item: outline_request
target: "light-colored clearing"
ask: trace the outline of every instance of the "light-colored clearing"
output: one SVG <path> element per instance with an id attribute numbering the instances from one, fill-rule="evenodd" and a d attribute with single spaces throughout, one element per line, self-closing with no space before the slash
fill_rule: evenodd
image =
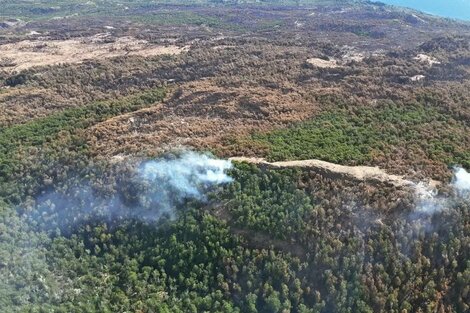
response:
<path id="1" fill-rule="evenodd" d="M 114 38 L 107 34 L 102 34 L 80 39 L 60 40 L 26 40 L 15 43 L 0 45 L 0 60 L 5 59 L 10 61 L 11 66 L 3 67 L 8 71 L 19 71 L 36 66 L 44 66 L 65 63 L 80 63 L 88 59 L 101 59 L 129 55 L 137 55 L 146 57 L 167 54 L 178 54 L 188 49 L 188 47 L 179 47 L 175 45 L 164 46 L 152 44 L 147 41 L 129 37 Z"/>
<path id="2" fill-rule="evenodd" d="M 230 161 L 251 163 L 275 169 L 284 168 L 305 168 L 315 170 L 326 177 L 336 179 L 347 179 L 360 182 L 364 182 L 374 184 L 378 183 L 401 188 L 402 187 L 408 188 L 412 190 L 422 199 L 428 198 L 436 193 L 437 188 L 443 184 L 439 181 L 429 180 L 426 182 L 420 182 L 416 183 L 410 180 L 406 179 L 402 176 L 389 174 L 378 167 L 362 166 L 346 166 L 315 159 L 291 161 L 273 162 L 269 162 L 262 158 L 232 157 Z"/>
<path id="3" fill-rule="evenodd" d="M 340 165 L 316 159 L 278 162 L 269 162 L 264 159 L 260 158 L 233 157 L 228 160 L 234 161 L 251 163 L 269 167 L 272 168 L 293 168 L 297 167 L 317 169 L 323 172 L 327 176 L 333 177 L 338 176 L 350 178 L 354 180 L 376 183 L 383 183 L 398 187 L 403 187 L 407 186 L 412 187 L 416 186 L 412 181 L 405 179 L 401 176 L 389 174 L 377 167 L 361 166 L 348 166 Z"/>
<path id="4" fill-rule="evenodd" d="M 213 50 L 219 50 L 232 49 L 237 47 L 234 45 L 220 45 L 212 47 Z"/>
<path id="5" fill-rule="evenodd" d="M 317 67 L 324 68 L 335 68 L 339 66 L 336 60 L 325 60 L 318 58 L 311 58 L 307 59 L 307 62 Z"/>
<path id="6" fill-rule="evenodd" d="M 441 64 L 441 62 L 437 60 L 437 59 L 427 55 L 423 54 L 418 54 L 415 58 L 414 56 L 414 60 L 418 60 L 420 62 L 429 64 L 431 66 L 435 64 Z"/>
<path id="7" fill-rule="evenodd" d="M 417 82 L 422 80 L 425 79 L 426 76 L 422 75 L 416 75 L 411 77 L 410 76 L 410 80 L 414 82 Z"/>
<path id="8" fill-rule="evenodd" d="M 426 23 L 426 21 L 420 17 L 415 14 L 411 14 L 411 16 L 415 18 L 419 21 L 425 23 Z"/>

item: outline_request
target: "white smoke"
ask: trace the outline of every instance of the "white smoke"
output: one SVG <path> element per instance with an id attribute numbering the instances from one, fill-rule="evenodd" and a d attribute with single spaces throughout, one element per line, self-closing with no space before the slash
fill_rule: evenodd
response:
<path id="1" fill-rule="evenodd" d="M 131 218 L 143 221 L 158 221 L 163 218 L 174 218 L 179 207 L 184 206 L 187 200 L 205 201 L 207 192 L 212 188 L 221 184 L 228 183 L 234 180 L 225 172 L 232 168 L 232 162 L 225 160 L 216 159 L 208 155 L 192 152 L 184 152 L 180 155 L 143 162 L 135 168 L 135 172 L 130 173 L 125 179 L 116 183 L 114 193 L 108 197 L 103 197 L 100 193 L 95 191 L 90 182 L 81 182 L 77 184 L 70 184 L 70 188 L 63 190 L 57 188 L 38 197 L 35 201 L 35 208 L 28 214 L 28 218 L 35 223 L 40 222 L 46 229 L 69 228 L 85 220 L 96 219 L 114 221 Z"/>
<path id="2" fill-rule="evenodd" d="M 415 195 L 417 199 L 416 211 L 420 213 L 432 214 L 436 212 L 441 211 L 444 207 L 445 202 L 444 199 L 438 197 L 438 193 L 436 189 L 432 187 L 428 184 L 421 182 L 415 185 Z"/>
<path id="3" fill-rule="evenodd" d="M 439 196 L 437 189 L 427 184 L 421 182 L 415 185 L 415 192 L 417 203 L 416 211 L 421 213 L 430 214 L 430 215 L 443 210 L 449 205 L 450 198 Z M 470 196 L 470 174 L 464 169 L 460 167 L 454 167 L 454 174 L 450 186 L 456 193 L 458 197 L 466 197 Z"/>
<path id="4" fill-rule="evenodd" d="M 461 194 L 464 194 L 470 192 L 470 173 L 469 173 L 464 169 L 459 167 L 455 167 L 454 170 L 454 178 L 451 184 L 451 185 L 455 190 Z"/>
<path id="5" fill-rule="evenodd" d="M 226 171 L 232 168 L 232 162 L 225 160 L 215 159 L 207 155 L 193 152 L 186 152 L 175 159 L 149 161 L 143 164 L 140 171 L 143 178 L 150 182 L 158 184 L 164 184 L 170 187 L 181 196 L 186 197 L 192 197 L 198 199 L 202 198 L 201 188 L 208 187 L 231 182 L 232 178 L 226 174 Z"/>

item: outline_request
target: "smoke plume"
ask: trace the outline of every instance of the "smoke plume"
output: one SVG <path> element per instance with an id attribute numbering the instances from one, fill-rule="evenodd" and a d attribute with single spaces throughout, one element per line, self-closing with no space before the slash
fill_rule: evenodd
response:
<path id="1" fill-rule="evenodd" d="M 115 182 L 111 196 L 104 196 L 100 190 L 96 191 L 95 185 L 89 182 L 72 183 L 66 188 L 57 188 L 38 197 L 35 201 L 34 208 L 28 210 L 28 219 L 46 229 L 52 229 L 71 230 L 82 221 L 94 219 L 105 220 L 112 222 L 130 218 L 145 221 L 157 221 L 164 217 L 172 219 L 176 214 L 178 208 L 190 200 L 205 201 L 207 192 L 212 188 L 218 185 L 231 182 L 232 178 L 225 172 L 233 167 L 230 161 L 216 159 L 209 155 L 192 152 L 185 152 L 179 155 L 143 162 L 133 167 L 132 172 Z M 107 183 L 102 184 L 107 187 Z"/>
<path id="2" fill-rule="evenodd" d="M 415 185 L 415 192 L 417 200 L 417 205 L 416 210 L 417 212 L 431 215 L 435 213 L 443 210 L 450 205 L 452 198 L 448 196 L 446 197 L 438 195 L 438 191 L 427 184 L 421 182 Z M 457 197 L 462 198 L 467 198 L 470 194 L 470 174 L 464 169 L 460 167 L 454 167 L 454 173 L 452 181 L 450 184 L 451 189 L 455 192 Z"/>
<path id="3" fill-rule="evenodd" d="M 451 184 L 454 189 L 462 195 L 462 194 L 469 193 L 470 191 L 470 173 L 469 173 L 464 169 L 459 167 L 455 167 L 454 170 L 454 178 Z"/>
<path id="4" fill-rule="evenodd" d="M 158 184 L 162 184 L 177 192 L 179 197 L 190 197 L 198 199 L 202 198 L 201 188 L 231 182 L 233 179 L 226 174 L 226 170 L 231 169 L 232 165 L 230 161 L 215 159 L 206 155 L 193 152 L 187 152 L 176 159 L 166 160 L 148 161 L 142 165 L 140 171 L 143 178 L 151 183 Z"/>
<path id="5" fill-rule="evenodd" d="M 416 211 L 420 213 L 431 214 L 442 210 L 445 206 L 445 199 L 439 197 L 436 189 L 431 187 L 425 183 L 421 182 L 415 185 L 415 193 L 417 198 L 417 202 Z"/>

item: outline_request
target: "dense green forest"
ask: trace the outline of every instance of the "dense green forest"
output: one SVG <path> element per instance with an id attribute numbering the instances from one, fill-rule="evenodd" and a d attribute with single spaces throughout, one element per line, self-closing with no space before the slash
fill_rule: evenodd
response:
<path id="1" fill-rule="evenodd" d="M 408 159 L 407 166 L 418 161 L 413 159 L 416 155 L 420 155 L 420 163 L 427 159 L 431 162 L 441 163 L 445 166 L 454 164 L 458 164 L 470 168 L 470 152 L 467 148 L 470 144 L 468 134 L 468 123 L 463 120 L 458 120 L 435 107 L 427 106 L 418 103 L 402 106 L 389 102 L 374 108 L 352 108 L 323 113 L 315 119 L 289 128 L 276 131 L 266 134 L 257 134 L 253 136 L 256 144 L 265 145 L 268 150 L 267 157 L 272 160 L 301 159 L 320 159 L 342 164 L 373 164 L 375 160 L 386 160 L 387 167 L 396 169 L 397 165 L 389 158 L 399 151 L 406 151 Z M 437 177 L 439 173 L 428 173 Z M 439 129 L 438 133 L 432 130 Z"/>
<path id="2" fill-rule="evenodd" d="M 1 295 L 2 307 L 12 311 L 37 312 L 123 312 L 127 311 L 162 312 L 378 312 L 447 311 L 464 312 L 468 310 L 468 281 L 470 277 L 468 224 L 469 203 L 458 199 L 449 209 L 433 215 L 413 215 L 413 198 L 386 202 L 393 213 L 387 214 L 378 211 L 387 187 L 379 186 L 365 197 L 367 186 L 330 181 L 311 171 L 266 171 L 250 165 L 239 164 L 231 173 L 235 182 L 211 191 L 209 195 L 211 205 L 196 200 L 179 205 L 176 220 L 161 220 L 157 223 L 143 219 L 109 219 L 107 211 L 112 209 L 95 201 L 95 205 L 103 214 L 77 221 L 84 208 L 77 204 L 84 199 L 72 186 L 62 187 L 60 191 L 72 206 L 52 206 L 39 214 L 34 214 L 35 201 L 19 206 L 19 213 L 6 209 L 2 210 L 1 257 L 2 284 Z M 125 188 L 133 189 L 131 183 L 114 192 L 126 193 Z"/>

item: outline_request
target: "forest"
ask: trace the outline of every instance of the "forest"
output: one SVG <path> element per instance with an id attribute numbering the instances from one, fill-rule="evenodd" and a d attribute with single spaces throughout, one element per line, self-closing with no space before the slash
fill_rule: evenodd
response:
<path id="1" fill-rule="evenodd" d="M 32 59 L 0 59 L 0 312 L 155 312 L 326 313 L 391 312 L 462 313 L 470 311 L 470 173 L 470 24 L 368 1 L 152 1 L 96 1 L 87 3 L 71 0 L 37 1 L 1 1 L 0 6 L 0 52 L 16 47 Z M 335 175 L 315 167 L 282 167 L 228 160 L 232 157 L 263 158 L 268 161 L 321 160 L 355 169 L 361 166 L 375 167 L 412 183 L 395 186 L 379 179 L 366 180 L 346 175 Z M 41 57 L 53 59 L 61 55 L 56 48 L 73 43 L 89 52 L 112 43 L 112 56 L 86 59 L 63 56 L 62 61 L 30 66 L 28 62 Z M 128 53 L 139 47 L 172 47 L 175 53 Z"/>

